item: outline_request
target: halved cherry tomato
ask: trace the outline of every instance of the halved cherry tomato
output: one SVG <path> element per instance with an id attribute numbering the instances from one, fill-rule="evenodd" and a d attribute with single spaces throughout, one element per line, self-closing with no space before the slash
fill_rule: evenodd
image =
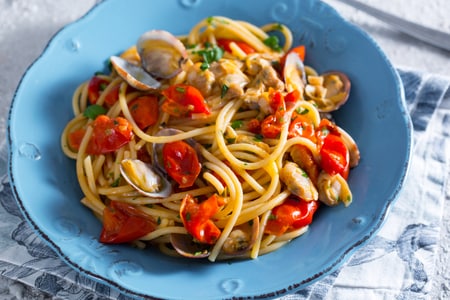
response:
<path id="1" fill-rule="evenodd" d="M 88 86 L 88 99 L 91 104 L 95 104 L 103 91 L 109 85 L 109 81 L 98 76 L 93 76 L 90 80 Z M 115 85 L 109 92 L 105 97 L 104 103 L 105 103 L 107 107 L 111 107 L 118 99 L 120 85 Z"/>
<path id="2" fill-rule="evenodd" d="M 111 107 L 112 106 L 118 101 L 119 95 L 120 83 L 119 85 L 115 85 L 105 96 L 104 102 L 107 107 Z"/>
<path id="3" fill-rule="evenodd" d="M 233 41 L 244 53 L 249 54 L 256 52 L 254 48 L 251 47 L 251 46 L 244 42 L 230 39 L 218 39 L 217 41 L 217 45 L 222 48 L 226 51 L 231 53 L 232 51 L 230 45 Z"/>
<path id="4" fill-rule="evenodd" d="M 213 195 L 206 200 L 200 203 L 188 193 L 182 201 L 180 209 L 180 214 L 184 227 L 199 243 L 214 244 L 222 232 L 214 223 L 211 219 L 219 210 L 219 208 L 225 204 L 224 199 L 216 194 Z"/>
<path id="5" fill-rule="evenodd" d="M 285 103 L 287 111 L 294 107 L 296 102 L 299 100 L 300 100 L 300 92 L 297 90 L 293 90 L 284 96 Z"/>
<path id="6" fill-rule="evenodd" d="M 133 100 L 128 104 L 130 112 L 134 120 L 140 129 L 144 129 L 156 123 L 158 118 L 159 113 L 159 109 L 158 100 L 156 96 L 152 95 L 147 95 L 145 96 L 141 96 Z"/>
<path id="7" fill-rule="evenodd" d="M 339 174 L 345 179 L 347 179 L 349 172 L 349 152 L 341 137 L 335 134 L 328 134 L 325 138 L 322 146 L 320 150 L 321 160 L 321 168 L 329 174 L 333 175 L 335 174 Z"/>
<path id="8" fill-rule="evenodd" d="M 297 136 L 304 137 L 309 139 L 315 142 L 315 130 L 314 126 L 310 120 L 305 116 L 294 112 L 292 115 L 292 119 L 289 128 L 288 138 L 291 138 Z"/>
<path id="9" fill-rule="evenodd" d="M 255 134 L 259 134 L 261 130 L 261 123 L 258 119 L 254 118 L 250 120 L 249 120 L 247 124 L 246 124 L 248 131 L 249 131 Z"/>
<path id="10" fill-rule="evenodd" d="M 113 244 L 131 242 L 155 230 L 157 224 L 153 218 L 129 204 L 116 201 L 111 201 L 109 205 L 105 207 L 103 214 L 103 228 L 99 240 L 103 243 L 109 243 Z"/>
<path id="11" fill-rule="evenodd" d="M 198 113 L 211 114 L 210 109 L 205 101 L 203 96 L 200 91 L 196 88 L 192 86 L 184 84 L 176 84 L 178 85 L 173 85 L 166 89 L 162 93 L 166 98 L 162 104 L 161 109 L 165 112 L 173 116 L 178 117 L 189 115 L 193 113 Z"/>
<path id="12" fill-rule="evenodd" d="M 320 204 L 316 201 L 307 201 L 291 196 L 278 206 L 273 209 L 265 228 L 264 232 L 268 234 L 280 235 L 291 229 L 297 229 L 308 225 L 312 222 L 313 216 Z"/>
<path id="13" fill-rule="evenodd" d="M 319 125 L 316 129 L 316 135 L 315 133 L 318 148 L 320 149 L 327 135 L 331 133 L 339 136 L 340 134 L 338 129 L 336 125 L 329 120 L 324 118 L 320 121 Z"/>
<path id="14" fill-rule="evenodd" d="M 275 138 L 279 137 L 283 124 L 287 121 L 285 120 L 286 112 L 286 107 L 284 97 L 280 92 L 276 91 L 271 95 L 270 102 L 270 106 L 274 113 L 266 117 L 261 123 L 261 133 L 264 137 L 269 138 Z"/>
<path id="15" fill-rule="evenodd" d="M 187 143 L 183 141 L 177 141 L 164 144 L 162 152 L 165 170 L 167 171 L 168 175 L 178 183 L 180 188 L 191 187 L 194 183 L 200 172 L 201 168 L 196 151 L 196 150 Z"/>
<path id="16" fill-rule="evenodd" d="M 132 128 L 129 122 L 125 118 L 119 117 L 112 119 L 105 115 L 99 115 L 93 123 L 93 132 L 87 146 L 86 153 L 91 154 L 103 154 L 117 150 L 129 142 L 133 135 Z M 69 146 L 74 150 L 78 150 L 82 139 L 86 130 L 82 128 L 69 134 Z"/>

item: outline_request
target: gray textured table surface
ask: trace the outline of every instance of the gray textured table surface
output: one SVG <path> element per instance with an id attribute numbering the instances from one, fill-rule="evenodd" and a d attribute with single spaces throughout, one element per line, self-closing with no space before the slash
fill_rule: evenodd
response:
<path id="1" fill-rule="evenodd" d="M 75 1 L 63 0 L 56 1 L 46 0 L 0 0 L 0 71 L 0 105 L 1 109 L 0 120 L 0 151 L 5 151 L 5 130 L 7 123 L 7 111 L 15 90 L 25 70 L 40 54 L 51 37 L 63 26 L 77 19 L 85 13 L 95 4 L 95 0 L 79 0 Z M 359 11 L 333 0 L 325 0 L 336 8 L 343 16 L 366 31 L 376 40 L 395 66 L 428 72 L 450 77 L 450 53 L 443 51 L 400 33 L 393 28 Z M 364 2 L 385 10 L 403 17 L 450 33 L 450 0 L 432 0 L 425 2 L 421 0 L 395 0 L 387 1 L 368 0 Z M 450 299 L 450 199 L 447 199 L 444 208 L 440 245 L 436 259 L 436 275 L 432 298 Z M 20 299 L 29 297 L 31 299 L 45 299 L 46 296 L 0 277 L 0 299 Z"/>

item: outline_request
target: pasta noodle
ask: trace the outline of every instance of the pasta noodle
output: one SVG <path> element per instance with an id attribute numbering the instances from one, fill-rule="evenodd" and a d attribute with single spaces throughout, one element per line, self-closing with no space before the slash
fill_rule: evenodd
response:
<path id="1" fill-rule="evenodd" d="M 116 67 L 108 74 L 97 74 L 76 89 L 72 99 L 74 118 L 68 123 L 61 136 L 61 146 L 67 157 L 75 160 L 77 177 L 84 196 L 81 200 L 103 223 L 100 241 L 107 243 L 131 242 L 141 248 L 149 244 L 167 254 L 195 257 L 196 253 L 186 254 L 174 240 L 180 236 L 189 237 L 211 260 L 244 257 L 254 258 L 276 250 L 306 232 L 319 202 L 332 205 L 342 202 L 347 206 L 351 201 L 351 192 L 347 184 L 348 169 L 357 165 L 359 156 L 356 145 L 349 135 L 326 117 L 328 112 L 321 111 L 318 100 L 308 95 L 321 95 L 327 105 L 335 100 L 326 99 L 328 86 L 322 85 L 325 80 L 310 67 L 301 67 L 303 46 L 292 48 L 292 32 L 283 24 L 270 24 L 260 27 L 249 23 L 220 16 L 203 19 L 185 36 L 175 38 L 183 43 L 187 54 L 176 75 L 157 80 L 162 86 L 149 90 L 136 89 L 130 80 L 124 79 Z M 144 170 L 142 162 L 153 165 L 151 179 L 158 180 L 166 178 L 174 188 L 162 197 L 163 188 L 159 181 L 149 195 L 140 191 L 139 181 L 133 185 L 125 177 Z M 144 67 L 143 57 L 133 45 L 120 56 L 130 63 Z M 292 66 L 292 53 L 298 63 Z"/>

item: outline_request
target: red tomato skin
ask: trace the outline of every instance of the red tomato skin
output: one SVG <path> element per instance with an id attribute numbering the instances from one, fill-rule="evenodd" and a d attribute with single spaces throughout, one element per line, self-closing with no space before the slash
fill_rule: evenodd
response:
<path id="1" fill-rule="evenodd" d="M 216 194 L 213 195 L 206 200 L 200 203 L 193 197 L 189 194 L 186 194 L 182 201 L 180 209 L 180 214 L 183 224 L 186 229 L 198 242 L 208 244 L 214 244 L 222 232 L 214 223 L 211 219 L 215 213 L 217 213 L 220 207 L 224 205 L 224 199 Z"/>
<path id="2" fill-rule="evenodd" d="M 273 234 L 278 236 L 284 233 L 290 229 L 297 229 L 308 225 L 312 223 L 313 217 L 319 205 L 318 201 L 306 201 L 298 198 L 290 197 L 281 204 L 272 210 L 272 216 L 267 222 L 265 229 L 265 233 L 269 234 Z"/>
<path id="3" fill-rule="evenodd" d="M 233 42 L 237 44 L 237 45 L 244 53 L 249 54 L 257 52 L 255 50 L 255 49 L 246 43 L 245 42 L 229 39 L 218 39 L 217 41 L 217 45 L 222 48 L 226 51 L 232 53 L 230 45 Z"/>
<path id="4" fill-rule="evenodd" d="M 289 125 L 289 129 L 288 138 L 290 138 L 298 136 L 307 138 L 314 142 L 316 141 L 315 136 L 315 131 L 314 126 L 310 120 L 306 117 L 302 115 L 294 114 L 292 115 L 293 119 Z"/>
<path id="5" fill-rule="evenodd" d="M 112 119 L 105 115 L 99 115 L 93 123 L 93 132 L 86 151 L 89 154 L 93 154 L 95 155 L 109 153 L 117 150 L 128 143 L 131 139 L 133 135 L 131 125 L 125 118 L 119 117 Z"/>
<path id="6" fill-rule="evenodd" d="M 328 134 L 325 138 L 322 146 L 320 150 L 321 162 L 321 168 L 330 175 L 339 174 L 345 179 L 349 178 L 348 177 L 349 171 L 349 151 L 340 137 L 340 136 L 333 134 Z"/>
<path id="7" fill-rule="evenodd" d="M 183 141 L 175 141 L 164 145 L 162 152 L 165 170 L 167 171 L 168 175 L 178 183 L 180 188 L 191 187 L 195 182 L 201 170 L 201 166 L 195 149 L 185 142 Z"/>
<path id="8" fill-rule="evenodd" d="M 203 113 L 208 115 L 211 113 L 210 109 L 205 101 L 203 96 L 200 91 L 196 88 L 192 86 L 184 84 L 177 84 L 171 86 L 163 91 L 162 92 L 163 96 L 166 98 L 162 104 L 161 109 L 165 112 L 173 116 L 179 117 L 184 116 L 189 116 L 195 113 Z"/>
<path id="9" fill-rule="evenodd" d="M 116 201 L 111 201 L 110 205 L 105 207 L 103 215 L 103 227 L 99 239 L 100 242 L 110 244 L 117 244 L 131 242 L 155 230 L 157 225 L 153 218 L 129 204 Z"/>
<path id="10" fill-rule="evenodd" d="M 91 104 L 95 104 L 104 88 L 110 83 L 106 80 L 97 76 L 93 76 L 90 80 L 88 84 L 88 97 L 89 101 Z"/>
<path id="11" fill-rule="evenodd" d="M 159 106 L 157 97 L 152 95 L 142 96 L 137 98 L 133 100 L 128 104 L 130 113 L 139 128 L 143 130 L 150 126 L 155 124 L 157 122 L 159 113 Z"/>

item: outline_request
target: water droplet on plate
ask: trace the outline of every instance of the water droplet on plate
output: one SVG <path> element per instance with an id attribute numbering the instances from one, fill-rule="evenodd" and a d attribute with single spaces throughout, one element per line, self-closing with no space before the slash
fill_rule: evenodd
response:
<path id="1" fill-rule="evenodd" d="M 225 280 L 221 282 L 221 287 L 223 291 L 229 294 L 236 293 L 243 285 L 243 284 L 242 280 L 238 279 L 225 279 Z"/>
<path id="2" fill-rule="evenodd" d="M 20 156 L 30 159 L 34 160 L 38 160 L 41 158 L 41 154 L 38 148 L 38 147 L 33 144 L 29 143 L 24 143 L 22 144 L 21 144 L 18 151 Z"/>
<path id="3" fill-rule="evenodd" d="M 76 39 L 73 38 L 69 40 L 67 44 L 68 49 L 73 52 L 78 52 L 80 50 L 81 46 L 80 42 Z"/>

